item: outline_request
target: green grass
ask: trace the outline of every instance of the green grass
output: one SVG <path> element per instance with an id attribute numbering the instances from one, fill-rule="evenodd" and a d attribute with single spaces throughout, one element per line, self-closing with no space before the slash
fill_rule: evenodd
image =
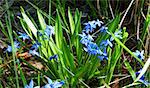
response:
<path id="1" fill-rule="evenodd" d="M 150 22 L 150 15 L 146 13 L 146 20 L 141 13 L 142 10 L 148 13 L 148 9 L 145 5 L 146 1 L 139 1 L 139 3 L 135 2 L 135 6 L 131 2 L 127 2 L 131 5 L 124 6 L 127 8 L 122 11 L 120 5 L 124 2 L 119 0 L 113 3 L 108 0 L 103 1 L 101 0 L 93 1 L 88 0 L 84 1 L 69 1 L 65 0 L 64 2 L 60 0 L 55 1 L 51 0 L 44 2 L 40 0 L 39 5 L 43 5 L 43 7 L 37 5 L 36 1 L 31 2 L 27 0 L 23 1 L 30 7 L 26 8 L 24 6 L 18 7 L 20 11 L 21 16 L 16 16 L 16 13 L 12 11 L 13 7 L 9 6 L 8 0 L 6 0 L 5 3 L 7 11 L 3 16 L 5 18 L 0 20 L 0 27 L 2 36 L 0 36 L 0 40 L 7 45 L 9 43 L 12 47 L 12 53 L 3 52 L 4 48 L 0 48 L 0 67 L 0 83 L 0 87 L 13 87 L 18 88 L 23 87 L 28 84 L 30 79 L 33 79 L 35 86 L 42 86 L 47 83 L 44 77 L 48 77 L 55 81 L 55 80 L 60 81 L 64 79 L 65 83 L 62 88 L 83 88 L 98 87 L 102 88 L 107 87 L 111 87 L 116 84 L 121 88 L 121 87 L 125 88 L 134 86 L 137 87 L 142 86 L 142 88 L 146 88 L 139 81 L 142 75 L 145 75 L 147 80 L 150 81 L 148 78 L 149 70 L 149 54 L 145 55 L 146 56 L 144 61 L 140 60 L 140 58 L 136 57 L 133 52 L 137 49 L 140 50 L 147 50 L 146 52 L 150 53 L 149 49 L 145 49 L 146 42 L 145 41 L 149 38 L 146 36 L 150 36 L 148 30 Z M 83 23 L 98 19 L 104 21 L 104 25 L 108 27 L 109 34 L 99 33 L 96 28 L 96 32 L 92 34 L 95 40 L 94 42 L 99 45 L 102 41 L 112 37 L 114 38 L 113 44 L 113 48 L 109 47 L 107 49 L 108 56 L 108 60 L 101 61 L 97 56 L 91 55 L 84 51 L 85 46 L 80 43 L 81 36 L 80 38 L 79 34 L 81 34 L 84 27 Z M 128 45 L 129 40 L 128 39 L 132 34 L 136 34 L 136 35 L 132 37 L 136 37 L 138 31 L 137 26 L 139 25 L 131 24 L 126 25 L 125 22 L 130 20 L 130 16 L 134 8 L 135 8 L 136 12 L 132 21 L 135 22 L 140 16 L 140 29 L 139 40 L 134 40 L 139 44 L 134 44 L 135 49 L 131 49 Z M 40 56 L 33 56 L 28 58 L 29 60 L 23 57 L 18 57 L 16 53 L 21 53 L 28 52 L 30 48 L 28 45 L 35 44 L 37 40 L 41 45 L 38 50 Z M 54 26 L 54 30 L 55 34 L 44 40 L 45 35 L 39 36 L 38 32 L 44 33 L 44 31 L 48 25 Z M 30 37 L 29 41 L 23 41 L 19 38 L 18 31 L 23 31 Z M 121 40 L 115 37 L 114 33 L 120 29 L 121 27 L 123 35 Z M 33 66 L 30 61 L 36 62 L 37 61 L 41 63 L 44 68 L 39 70 L 38 66 Z M 15 49 L 14 41 L 17 40 L 20 42 L 21 47 L 17 52 Z M 49 57 L 56 54 L 58 55 L 58 59 L 49 60 Z M 29 73 L 24 70 L 25 68 L 24 63 L 27 67 L 27 69 L 31 69 L 34 73 L 30 72 Z M 135 74 L 140 68 L 142 69 L 141 73 L 137 76 Z M 121 84 L 124 80 L 128 80 L 125 84 Z M 120 83 L 115 82 L 117 77 Z M 86 10 L 82 8 L 87 8 L 87 6 L 89 11 L 84 11 Z M 35 18 L 31 12 L 35 12 Z M 89 15 L 85 17 L 83 15 L 87 13 Z M 125 70 L 126 75 L 121 71 Z M 6 70 L 11 74 L 6 74 Z M 20 3 L 19 1 L 15 1 L 16 3 Z M 130 31 L 134 29 L 133 33 Z M 26 44 L 28 42 L 31 44 Z M 116 3 L 116 7 L 114 3 Z M 110 9 L 112 9 L 112 13 Z M 22 28 L 23 30 L 19 29 Z M 8 47 L 4 46 L 6 48 Z M 22 47 L 25 46 L 25 48 Z"/>

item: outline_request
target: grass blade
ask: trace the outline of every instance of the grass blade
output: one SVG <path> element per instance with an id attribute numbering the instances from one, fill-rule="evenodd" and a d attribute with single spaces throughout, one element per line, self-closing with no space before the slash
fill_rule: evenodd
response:
<path id="1" fill-rule="evenodd" d="M 30 29 L 36 38 L 37 38 L 37 29 L 32 22 L 25 13 L 22 7 L 21 6 L 21 11 L 23 18 L 27 25 L 29 29 L 29 31 Z"/>
<path id="2" fill-rule="evenodd" d="M 124 63 L 126 67 L 131 75 L 133 79 L 134 80 L 135 80 L 136 76 L 134 71 L 127 60 L 125 60 Z"/>
<path id="3" fill-rule="evenodd" d="M 46 29 L 46 24 L 44 19 L 42 15 L 39 11 L 40 10 L 37 10 L 38 20 L 39 20 L 40 26 L 42 30 Z"/>
<path id="4" fill-rule="evenodd" d="M 68 14 L 70 26 L 72 35 L 74 34 L 75 28 L 75 24 L 72 16 L 70 10 L 70 8 L 68 8 Z"/>

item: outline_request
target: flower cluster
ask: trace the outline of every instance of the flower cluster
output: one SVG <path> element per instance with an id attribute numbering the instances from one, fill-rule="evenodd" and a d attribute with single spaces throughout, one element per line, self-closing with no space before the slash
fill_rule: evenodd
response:
<path id="1" fill-rule="evenodd" d="M 63 86 L 65 82 L 63 81 L 58 82 L 58 81 L 53 82 L 50 78 L 46 77 L 48 82 L 45 86 L 41 87 L 44 88 L 58 88 Z M 27 84 L 24 88 L 40 88 L 40 86 L 38 86 L 34 87 L 34 83 L 32 79 L 31 80 L 30 82 L 28 86 Z"/>
<path id="2" fill-rule="evenodd" d="M 107 48 L 108 46 L 112 47 L 113 46 L 112 41 L 115 39 L 112 37 L 109 38 L 111 39 L 101 40 L 103 41 L 99 44 L 101 45 L 97 45 L 97 44 L 93 42 L 94 40 L 92 35 L 90 34 L 94 32 L 96 28 L 100 29 L 98 31 L 101 33 L 106 33 L 110 34 L 107 30 L 109 29 L 105 26 L 101 26 L 103 25 L 103 22 L 98 20 L 98 18 L 96 22 L 95 20 L 93 21 L 89 21 L 88 23 L 84 23 L 85 26 L 82 32 L 83 33 L 78 35 L 82 38 L 81 39 L 80 42 L 85 46 L 84 49 L 84 50 L 90 54 L 91 55 L 98 55 L 98 57 L 100 60 L 107 59 L 108 59 L 107 56 Z M 122 30 L 118 30 L 120 31 L 116 31 L 114 34 L 117 38 L 122 39 Z"/>
<path id="3" fill-rule="evenodd" d="M 18 37 L 22 39 L 24 41 L 30 39 L 28 35 L 25 33 L 18 32 L 19 36 Z M 18 49 L 19 47 L 20 49 L 20 42 L 16 41 L 14 41 L 14 50 L 17 51 Z M 5 51 L 6 52 L 10 52 L 8 53 L 12 52 L 12 46 L 8 45 Z"/>
<path id="4" fill-rule="evenodd" d="M 54 27 L 50 25 L 47 25 L 45 30 L 43 31 L 45 32 L 38 32 L 40 31 L 36 32 L 39 34 L 37 35 L 44 36 L 45 39 L 49 39 L 51 35 L 52 36 L 54 33 Z M 37 50 L 38 50 L 39 46 L 41 46 L 41 42 L 40 44 L 37 40 L 30 48 L 29 53 L 30 54 L 34 56 L 37 55 L 35 56 L 39 56 L 39 54 Z M 25 40 L 30 40 L 30 38 L 26 33 L 18 32 L 19 36 L 17 37 L 23 40 L 25 43 Z M 19 50 L 17 49 L 20 48 L 20 42 L 16 41 L 14 41 L 14 47 L 15 51 Z M 6 52 L 10 52 L 8 53 L 12 52 L 12 46 L 8 45 L 8 46 L 5 51 Z"/>

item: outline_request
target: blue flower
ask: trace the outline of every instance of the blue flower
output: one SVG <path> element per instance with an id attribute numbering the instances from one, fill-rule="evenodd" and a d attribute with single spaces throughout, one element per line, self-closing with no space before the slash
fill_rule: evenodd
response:
<path id="1" fill-rule="evenodd" d="M 103 53 L 97 57 L 101 60 L 105 60 L 104 59 L 108 60 L 107 52 L 107 48 L 105 46 L 103 49 Z"/>
<path id="2" fill-rule="evenodd" d="M 30 54 L 34 56 L 35 55 L 39 56 L 39 53 L 37 51 L 39 46 L 41 46 L 41 43 L 40 43 L 36 41 L 36 43 L 34 43 L 31 47 L 29 51 L 29 55 Z"/>
<path id="3" fill-rule="evenodd" d="M 41 43 L 37 42 L 33 44 L 30 49 L 33 50 L 37 50 L 40 45 L 41 47 Z"/>
<path id="4" fill-rule="evenodd" d="M 44 88 L 57 88 L 63 86 L 65 82 L 64 81 L 58 82 L 57 81 L 53 82 L 52 81 L 50 78 L 46 77 L 48 81 L 48 84 L 45 85 Z"/>
<path id="5" fill-rule="evenodd" d="M 145 76 L 143 74 L 142 76 L 139 80 L 139 82 L 141 82 L 147 86 L 150 85 L 150 82 L 149 84 L 147 80 L 145 80 Z M 136 71 L 136 76 L 138 76 L 141 72 L 141 68 L 137 73 Z"/>
<path id="6" fill-rule="evenodd" d="M 109 41 L 109 39 L 105 40 L 102 40 L 101 44 L 100 42 L 100 47 L 107 47 L 109 45 L 111 47 L 114 45 L 110 42 L 112 41 Z"/>
<path id="7" fill-rule="evenodd" d="M 135 50 L 137 51 L 132 53 L 139 58 L 139 59 L 144 60 L 144 50 L 141 51 L 141 52 L 137 50 Z"/>
<path id="8" fill-rule="evenodd" d="M 99 29 L 101 33 L 106 33 L 108 29 L 108 27 L 103 26 Z"/>
<path id="9" fill-rule="evenodd" d="M 25 33 L 17 32 L 21 35 L 18 37 L 24 39 L 22 40 L 30 39 L 28 35 Z"/>
<path id="10" fill-rule="evenodd" d="M 33 88 L 34 84 L 33 85 L 33 80 L 31 80 L 28 86 L 27 84 L 24 88 Z"/>
<path id="11" fill-rule="evenodd" d="M 90 42 L 89 43 L 86 48 L 83 49 L 90 54 L 96 55 L 97 54 L 103 54 L 103 53 L 97 45 L 96 43 Z"/>
<path id="12" fill-rule="evenodd" d="M 16 52 L 18 48 L 20 48 L 19 44 L 20 45 L 21 44 L 17 41 L 14 41 L 14 49 Z M 12 52 L 12 46 L 8 45 L 7 49 L 5 50 L 8 52 Z"/>
<path id="13" fill-rule="evenodd" d="M 89 21 L 88 23 L 84 23 L 85 27 L 84 30 L 86 33 L 93 32 L 96 27 L 96 26 L 95 22 L 97 21 Z"/>
<path id="14" fill-rule="evenodd" d="M 122 39 L 122 30 L 120 28 L 120 30 L 115 32 L 114 34 L 116 38 Z M 112 37 L 111 36 L 110 41 L 113 41 L 115 39 Z"/>
<path id="15" fill-rule="evenodd" d="M 8 52 L 12 52 L 12 47 L 9 45 L 8 44 L 6 51 Z"/>
<path id="16" fill-rule="evenodd" d="M 45 34 L 48 38 L 53 35 L 51 34 L 54 34 L 54 27 L 50 25 L 49 27 L 47 24 L 45 31 L 44 32 Z"/>
<path id="17" fill-rule="evenodd" d="M 100 26 L 104 23 L 101 21 L 100 22 L 97 18 L 97 22 L 96 20 L 95 25 L 98 25 L 98 27 L 102 27 Z"/>
<path id="18" fill-rule="evenodd" d="M 35 49 L 33 50 L 29 50 L 29 54 L 30 54 L 34 56 L 36 55 L 39 56 L 39 54 Z"/>
<path id="19" fill-rule="evenodd" d="M 50 60 L 55 59 L 59 58 L 58 57 L 57 53 L 56 55 L 54 55 L 49 58 Z"/>
<path id="20" fill-rule="evenodd" d="M 87 36 L 84 32 L 81 34 L 78 35 L 82 37 L 80 41 L 81 43 L 87 46 L 88 43 L 94 40 L 91 35 L 88 34 Z"/>

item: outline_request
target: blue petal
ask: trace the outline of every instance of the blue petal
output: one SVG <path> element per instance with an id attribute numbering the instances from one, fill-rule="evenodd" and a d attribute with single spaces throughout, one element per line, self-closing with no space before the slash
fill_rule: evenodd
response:
<path id="1" fill-rule="evenodd" d="M 90 41 L 85 49 L 87 53 L 88 52 L 90 54 L 96 55 L 97 54 L 102 54 L 101 50 L 100 49 L 97 45 L 96 43 L 91 42 Z"/>
<path id="2" fill-rule="evenodd" d="M 120 28 L 120 30 L 115 32 L 114 34 L 116 38 L 121 39 L 122 39 L 122 30 Z M 112 37 L 111 36 L 110 41 L 113 41 L 115 39 Z"/>
<path id="3" fill-rule="evenodd" d="M 54 55 L 49 58 L 50 60 L 55 59 L 59 58 L 58 57 L 58 55 Z"/>
<path id="4" fill-rule="evenodd" d="M 103 26 L 99 29 L 101 33 L 106 33 L 108 28 L 108 27 Z"/>
<path id="5" fill-rule="evenodd" d="M 17 32 L 21 35 L 18 37 L 24 39 L 22 40 L 30 39 L 28 35 L 25 33 Z"/>
<path id="6" fill-rule="evenodd" d="M 20 48 L 19 44 L 20 45 L 21 44 L 17 41 L 14 41 L 14 49 L 16 52 L 18 48 Z M 8 45 L 7 49 L 5 50 L 8 52 L 12 52 L 12 46 Z"/>
<path id="7" fill-rule="evenodd" d="M 29 50 L 29 53 L 34 56 L 35 55 L 39 56 L 39 54 L 35 49 L 33 50 Z"/>
<path id="8" fill-rule="evenodd" d="M 140 59 L 143 60 L 144 58 L 144 50 L 141 51 L 141 52 L 137 50 L 135 50 L 137 51 L 132 53 Z"/>
<path id="9" fill-rule="evenodd" d="M 147 82 L 149 81 L 141 80 L 140 78 L 139 82 L 141 82 L 148 87 L 150 84 L 150 83 Z"/>
<path id="10" fill-rule="evenodd" d="M 57 82 L 54 82 L 53 87 L 55 88 L 62 87 L 60 86 L 64 85 L 65 82 L 63 81 L 59 82 L 55 81 Z"/>
<path id="11" fill-rule="evenodd" d="M 95 25 L 98 25 L 98 27 L 102 27 L 100 26 L 104 23 L 101 21 L 100 22 L 97 18 L 97 22 L 96 20 Z"/>
<path id="12" fill-rule="evenodd" d="M 107 47 L 109 45 L 111 48 L 113 45 L 109 40 L 109 39 L 105 40 L 101 40 L 103 41 L 100 43 L 100 48 Z"/>
<path id="13" fill-rule="evenodd" d="M 91 35 L 88 34 L 87 36 L 83 31 L 81 35 L 80 33 L 79 35 L 81 38 L 80 42 L 85 45 L 87 46 L 88 43 L 94 40 Z"/>
<path id="14" fill-rule="evenodd" d="M 48 38 L 53 35 L 51 34 L 54 34 L 54 27 L 50 26 L 52 25 L 48 26 L 47 24 L 45 31 L 44 32 L 45 34 Z"/>
<path id="15" fill-rule="evenodd" d="M 85 33 L 93 32 L 96 27 L 96 26 L 95 22 L 97 21 L 89 21 L 88 23 L 84 23 L 85 27 L 84 30 L 87 32 Z"/>
<path id="16" fill-rule="evenodd" d="M 105 59 L 107 59 L 107 57 L 103 56 L 98 56 L 98 57 L 101 61 Z"/>
<path id="17" fill-rule="evenodd" d="M 49 85 L 51 84 L 47 84 L 43 87 L 46 88 L 53 88 Z"/>
<path id="18" fill-rule="evenodd" d="M 33 81 L 32 78 L 29 84 L 29 87 L 32 88 L 33 88 L 34 84 L 33 85 Z"/>
<path id="19" fill-rule="evenodd" d="M 48 77 L 46 77 L 49 84 L 52 84 L 53 83 L 51 79 Z"/>
<path id="20" fill-rule="evenodd" d="M 37 50 L 38 48 L 41 44 L 42 43 L 37 42 L 33 44 L 30 49 L 33 50 L 33 49 Z"/>
<path id="21" fill-rule="evenodd" d="M 20 48 L 20 45 L 19 47 L 20 43 L 18 41 L 14 41 L 14 47 L 16 48 Z"/>
<path id="22" fill-rule="evenodd" d="M 6 50 L 8 52 L 12 52 L 12 48 L 9 44 Z"/>
<path id="23" fill-rule="evenodd" d="M 29 88 L 29 86 L 27 85 L 23 88 Z"/>

